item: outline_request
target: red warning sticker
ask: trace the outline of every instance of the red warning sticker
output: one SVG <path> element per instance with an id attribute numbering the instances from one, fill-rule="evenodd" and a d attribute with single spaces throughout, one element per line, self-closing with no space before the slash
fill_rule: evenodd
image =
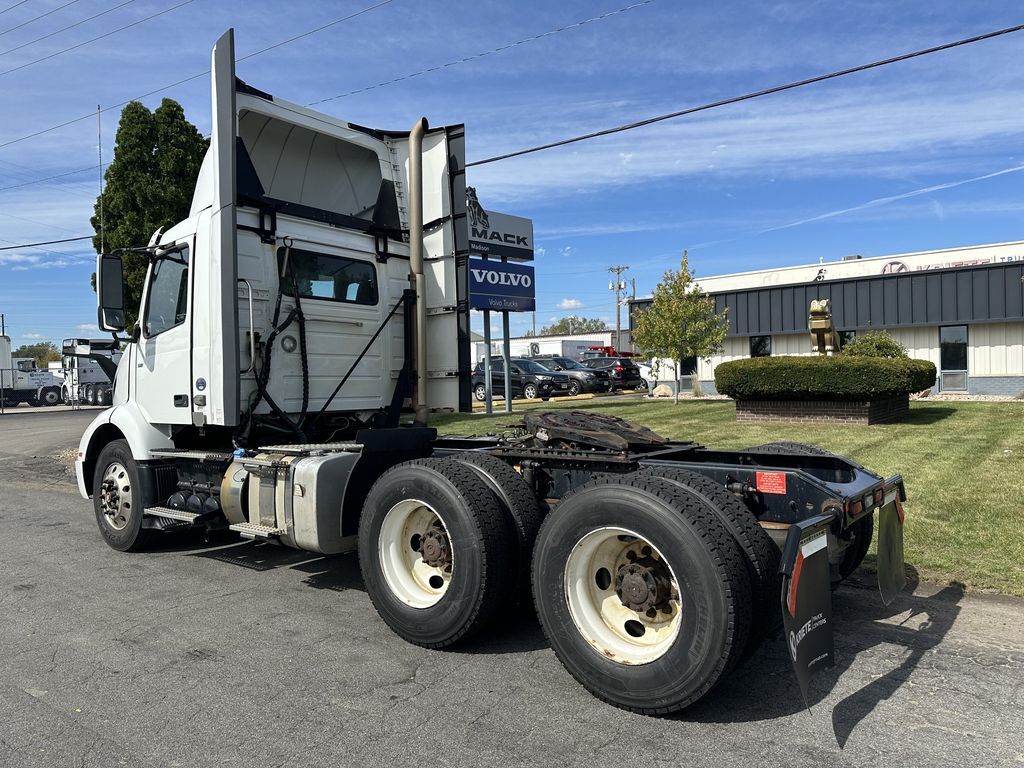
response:
<path id="1" fill-rule="evenodd" d="M 784 495 L 786 494 L 786 477 L 785 473 L 773 472 L 759 472 L 756 473 L 756 486 L 758 491 L 762 493 Z"/>

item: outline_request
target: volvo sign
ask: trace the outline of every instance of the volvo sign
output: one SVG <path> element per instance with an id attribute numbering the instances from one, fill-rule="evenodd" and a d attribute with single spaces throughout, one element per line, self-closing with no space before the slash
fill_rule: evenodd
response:
<path id="1" fill-rule="evenodd" d="M 472 309 L 496 311 L 535 311 L 535 301 L 534 267 L 530 266 L 493 260 L 471 259 L 469 264 L 470 284 L 470 305 Z"/>

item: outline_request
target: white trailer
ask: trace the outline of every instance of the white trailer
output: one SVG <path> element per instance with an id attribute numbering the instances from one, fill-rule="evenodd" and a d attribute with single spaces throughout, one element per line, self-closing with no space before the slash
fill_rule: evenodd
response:
<path id="1" fill-rule="evenodd" d="M 35 406 L 49 406 L 59 404 L 60 394 L 58 383 L 50 370 L 37 368 L 33 358 L 13 358 L 11 340 L 7 335 L 0 335 L 0 403 L 7 407 L 16 406 L 23 403 Z"/>
<path id="2" fill-rule="evenodd" d="M 700 699 L 776 626 L 781 593 L 785 627 L 806 621 L 793 657 L 802 681 L 831 657 L 830 575 L 847 576 L 866 553 L 876 512 L 882 519 L 878 569 L 888 598 L 902 578 L 901 478 L 883 478 L 842 458 L 768 445 L 737 452 L 709 451 L 693 443 L 672 443 L 647 429 L 596 413 L 529 414 L 522 427 L 500 438 L 441 438 L 427 424 L 431 410 L 469 409 L 468 241 L 463 126 L 430 129 L 423 118 L 408 132 L 371 130 L 284 101 L 235 79 L 233 34 L 229 30 L 213 48 L 212 142 L 198 178 L 190 216 L 139 249 L 150 261 L 137 326 L 126 329 L 121 253 L 103 254 L 96 264 L 100 330 L 131 335 L 116 371 L 113 406 L 98 415 L 81 439 L 75 470 L 82 495 L 91 499 L 101 537 L 115 550 L 136 550 L 158 542 L 159 531 L 179 527 L 222 530 L 318 553 L 356 551 L 367 593 L 386 625 L 410 642 L 434 649 L 458 643 L 517 606 L 530 591 L 547 638 L 568 671 L 596 695 L 626 709 L 652 714 L 676 711 Z M 786 539 L 782 553 L 771 536 Z"/>
<path id="3" fill-rule="evenodd" d="M 574 339 L 534 337 L 534 338 L 510 340 L 510 356 L 515 357 L 529 357 L 539 355 L 553 355 L 578 360 L 591 346 L 597 346 L 602 343 L 600 339 Z M 486 354 L 487 346 L 479 341 L 476 345 L 475 361 L 482 360 Z M 502 355 L 502 340 L 491 342 L 491 355 Z"/>

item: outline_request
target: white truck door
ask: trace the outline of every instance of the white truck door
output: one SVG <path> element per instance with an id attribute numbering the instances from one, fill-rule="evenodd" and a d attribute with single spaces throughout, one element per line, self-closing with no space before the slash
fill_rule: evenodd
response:
<path id="1" fill-rule="evenodd" d="M 192 424 L 192 413 L 190 393 L 191 355 L 191 298 L 192 248 L 189 242 L 184 248 L 156 260 L 149 272 L 140 313 L 141 334 L 137 346 L 134 393 L 137 402 L 150 424 Z"/>

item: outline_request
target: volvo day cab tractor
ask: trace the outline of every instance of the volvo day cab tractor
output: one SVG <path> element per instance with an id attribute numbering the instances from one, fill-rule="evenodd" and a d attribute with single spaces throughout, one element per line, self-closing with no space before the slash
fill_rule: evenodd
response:
<path id="1" fill-rule="evenodd" d="M 82 438 L 75 470 L 82 495 L 92 498 L 101 536 L 114 550 L 141 550 L 169 528 L 229 529 L 249 538 L 324 554 L 357 552 L 367 592 L 385 624 L 412 644 L 442 649 L 476 634 L 498 615 L 532 599 L 550 644 L 568 671 L 597 696 L 618 706 L 649 714 L 677 711 L 705 696 L 781 624 L 801 683 L 832 660 L 831 586 L 851 573 L 866 553 L 878 517 L 880 584 L 886 601 L 902 586 L 902 481 L 804 446 L 775 444 L 728 452 L 665 439 L 646 428 L 590 412 L 531 413 L 501 438 L 442 438 L 427 424 L 431 412 L 471 409 L 463 126 L 430 127 L 423 118 L 408 132 L 373 130 L 291 104 L 235 78 L 233 35 L 229 30 L 212 51 L 212 142 L 198 179 L 190 216 L 136 249 L 150 260 L 138 323 L 126 329 L 120 252 L 97 259 L 100 329 L 130 337 L 116 371 L 113 406 L 96 417 Z"/>
<path id="2" fill-rule="evenodd" d="M 29 358 L 12 358 L 12 346 L 10 337 L 0 334 L 0 404 L 11 407 L 24 403 L 34 406 L 51 406 L 60 403 L 60 390 L 57 381 L 49 370 L 36 368 L 35 360 Z"/>
<path id="3" fill-rule="evenodd" d="M 118 343 L 109 339 L 64 339 L 62 343 L 62 358 L 58 375 L 60 379 L 61 401 L 69 404 L 76 403 L 92 405 L 110 405 L 112 401 L 113 381 L 116 374 L 116 367 L 121 355 Z"/>

